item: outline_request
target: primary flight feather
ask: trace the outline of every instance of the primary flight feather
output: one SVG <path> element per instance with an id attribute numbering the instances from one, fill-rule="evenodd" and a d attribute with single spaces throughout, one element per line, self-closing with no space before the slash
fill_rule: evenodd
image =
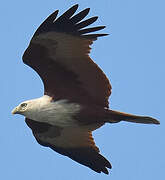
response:
<path id="1" fill-rule="evenodd" d="M 99 173 L 101 172 L 108 174 L 107 168 L 111 168 L 110 162 L 99 153 L 99 150 L 92 137 L 92 132 L 106 123 L 114 123 L 122 121 L 150 124 L 159 124 L 159 121 L 153 118 L 144 116 L 138 116 L 114 111 L 109 109 L 108 99 L 111 93 L 111 86 L 106 76 L 103 72 L 92 60 L 89 56 L 90 50 L 90 45 L 99 37 L 108 35 L 106 34 L 93 34 L 93 32 L 106 28 L 105 26 L 101 26 L 89 28 L 85 28 L 96 21 L 98 17 L 94 17 L 84 20 L 90 9 L 88 8 L 74 15 L 79 5 L 75 5 L 58 18 L 57 19 L 58 11 L 56 11 L 49 16 L 40 26 L 34 34 L 27 49 L 24 53 L 23 58 L 23 62 L 33 68 L 38 73 L 42 80 L 44 85 L 44 95 L 43 97 L 23 102 L 12 111 L 13 114 L 21 114 L 25 116 L 25 122 L 32 130 L 34 136 L 39 144 L 46 146 L 63 155 L 67 156 Z"/>

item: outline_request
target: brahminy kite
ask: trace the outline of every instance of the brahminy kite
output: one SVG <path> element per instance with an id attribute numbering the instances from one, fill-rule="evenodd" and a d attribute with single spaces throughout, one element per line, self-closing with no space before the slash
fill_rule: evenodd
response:
<path id="1" fill-rule="evenodd" d="M 44 95 L 39 98 L 26 101 L 17 106 L 12 112 L 14 114 L 20 114 L 25 116 L 25 122 L 32 130 L 34 136 L 39 144 L 48 147 L 61 154 L 69 157 L 73 160 L 88 167 L 97 172 L 108 174 L 107 168 L 111 168 L 111 165 L 109 161 L 99 153 L 99 149 L 96 145 L 92 136 L 92 132 L 106 123 L 116 123 L 122 121 L 149 124 L 159 124 L 159 121 L 150 117 L 133 115 L 120 112 L 109 109 L 109 104 L 108 99 L 111 93 L 111 86 L 109 81 L 103 71 L 93 61 L 89 56 L 90 50 L 90 45 L 99 37 L 109 35 L 107 34 L 93 34 L 93 32 L 104 29 L 106 26 L 101 26 L 85 28 L 95 22 L 98 18 L 97 16 L 84 20 L 90 9 L 89 7 L 74 15 L 79 5 L 74 5 L 62 15 L 57 18 L 58 10 L 53 13 L 42 23 L 34 34 L 27 49 L 24 53 L 23 58 L 23 62 L 31 67 L 38 73 L 44 84 Z"/>

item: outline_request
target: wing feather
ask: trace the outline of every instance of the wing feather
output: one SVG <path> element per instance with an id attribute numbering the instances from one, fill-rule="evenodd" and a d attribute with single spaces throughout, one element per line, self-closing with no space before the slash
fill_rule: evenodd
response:
<path id="1" fill-rule="evenodd" d="M 108 171 L 107 168 L 111 168 L 111 165 L 109 161 L 100 154 L 99 155 L 99 151 L 98 147 L 96 147 L 91 131 L 99 127 L 99 123 L 98 125 L 74 128 L 62 128 L 55 126 L 50 125 L 46 123 L 37 122 L 26 118 L 26 122 L 28 126 L 32 129 L 34 135 L 38 143 L 44 146 L 49 147 L 55 151 L 63 155 L 67 156 L 77 162 L 86 166 L 99 173 L 103 172 L 108 175 Z"/>
<path id="2" fill-rule="evenodd" d="M 57 10 L 49 16 L 39 27 L 36 31 L 34 35 L 35 36 L 36 36 L 42 33 L 49 31 L 49 28 L 52 23 L 56 18 L 58 14 L 58 10 Z"/>
<path id="3" fill-rule="evenodd" d="M 98 18 L 97 16 L 90 18 L 81 22 L 76 24 L 75 26 L 78 30 L 79 29 L 83 28 L 95 22 Z"/>
<path id="4" fill-rule="evenodd" d="M 88 33 L 93 32 L 104 29 L 106 27 L 104 26 L 100 26 L 96 27 L 88 28 L 80 30 L 79 31 L 80 34 L 84 34 Z"/>
<path id="5" fill-rule="evenodd" d="M 71 17 L 76 11 L 78 7 L 78 4 L 75 5 L 68 10 L 64 13 L 63 12 L 63 16 L 62 14 L 54 23 L 55 23 L 56 26 L 56 24 L 68 22 L 68 19 L 71 18 Z"/>
<path id="6" fill-rule="evenodd" d="M 85 9 L 74 16 L 69 20 L 74 24 L 75 24 L 79 22 L 87 16 L 90 10 L 90 8 L 87 8 Z"/>
<path id="7" fill-rule="evenodd" d="M 108 34 L 87 34 L 105 28 L 105 26 L 101 26 L 90 28 L 82 29 L 96 21 L 98 17 L 93 17 L 87 20 L 80 22 L 89 12 L 89 8 L 82 11 L 76 15 L 74 15 L 79 5 L 75 5 L 63 14 L 63 15 L 56 19 L 58 11 L 56 11 L 51 15 L 41 25 L 37 30 L 33 37 L 29 46 L 24 53 L 23 58 L 24 63 L 32 67 L 40 76 L 44 84 L 45 94 L 49 95 L 55 99 L 66 99 L 77 102 L 82 103 L 95 104 L 104 107 L 108 107 L 108 98 L 111 93 L 111 86 L 107 78 L 103 72 L 92 60 L 88 55 L 90 51 L 90 46 L 97 37 L 104 36 Z"/>

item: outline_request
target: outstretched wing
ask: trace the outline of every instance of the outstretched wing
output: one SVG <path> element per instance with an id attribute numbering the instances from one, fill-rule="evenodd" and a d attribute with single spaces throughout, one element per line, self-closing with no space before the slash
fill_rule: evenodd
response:
<path id="1" fill-rule="evenodd" d="M 92 137 L 92 135 L 91 131 L 99 126 L 101 126 L 100 124 L 96 125 L 94 125 L 94 127 L 90 126 L 74 128 L 68 127 L 70 128 L 62 128 L 57 126 L 53 126 L 46 123 L 43 123 L 31 120 L 26 118 L 26 122 L 28 126 L 32 129 L 34 135 L 39 144 L 49 147 L 55 151 L 63 155 L 67 156 L 81 164 L 82 164 L 86 166 L 99 173 L 103 172 L 108 175 L 108 171 L 107 168 L 111 168 L 111 165 L 108 160 L 106 160 L 100 153 L 99 155 L 99 150 L 96 146 Z"/>
<path id="2" fill-rule="evenodd" d="M 108 35 L 106 34 L 89 34 L 91 33 L 105 28 L 105 26 L 101 26 L 83 29 L 86 27 L 96 21 L 98 17 L 93 17 L 86 20 L 82 21 L 88 13 L 90 9 L 88 8 L 84 10 L 73 16 L 77 9 L 79 5 L 75 5 L 63 14 L 63 15 L 56 19 L 58 12 L 57 10 L 47 18 L 40 26 L 35 33 L 30 43 L 23 56 L 24 63 L 32 67 L 40 76 L 44 84 L 45 94 L 50 96 L 54 98 L 55 100 L 60 99 L 67 99 L 71 101 L 84 103 L 93 104 L 104 107 L 108 107 L 108 99 L 111 92 L 111 86 L 107 78 L 103 72 L 91 59 L 88 55 L 90 51 L 90 46 L 94 40 L 98 37 Z"/>

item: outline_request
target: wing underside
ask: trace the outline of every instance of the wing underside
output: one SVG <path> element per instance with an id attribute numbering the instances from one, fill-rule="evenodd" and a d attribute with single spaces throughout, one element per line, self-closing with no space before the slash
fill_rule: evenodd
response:
<path id="1" fill-rule="evenodd" d="M 49 147 L 53 150 L 63 155 L 67 156 L 77 162 L 86 166 L 99 173 L 103 172 L 108 175 L 108 172 L 107 168 L 111 168 L 111 165 L 108 160 L 102 156 L 99 152 L 99 150 L 96 146 L 92 137 L 92 135 L 91 130 L 96 128 L 97 127 L 92 127 L 74 128 L 62 128 L 55 126 L 50 125 L 46 123 L 37 122 L 26 118 L 26 122 L 29 127 L 31 128 L 34 135 L 38 143 L 44 146 Z"/>

